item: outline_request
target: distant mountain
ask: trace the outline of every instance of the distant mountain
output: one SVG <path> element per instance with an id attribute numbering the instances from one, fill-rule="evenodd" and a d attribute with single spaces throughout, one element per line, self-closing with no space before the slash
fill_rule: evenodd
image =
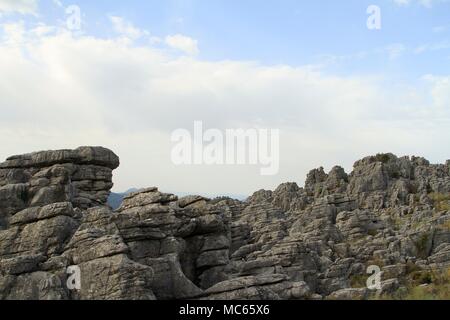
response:
<path id="1" fill-rule="evenodd" d="M 192 195 L 199 195 L 210 199 L 226 197 L 229 198 L 242 201 L 246 200 L 248 197 L 249 196 L 238 194 L 202 194 L 193 193 L 179 192 L 167 192 L 177 195 L 179 198 Z"/>
<path id="2" fill-rule="evenodd" d="M 114 210 L 118 209 L 120 206 L 122 202 L 124 197 L 130 193 L 138 191 L 140 189 L 134 188 L 132 188 L 122 193 L 117 193 L 111 192 L 111 193 L 108 198 L 107 202 L 110 207 Z"/>
<path id="3" fill-rule="evenodd" d="M 120 206 L 122 202 L 124 197 L 130 193 L 135 192 L 141 190 L 137 188 L 132 188 L 122 193 L 117 193 L 111 192 L 107 202 L 110 207 L 114 210 L 118 209 Z M 222 195 L 233 199 L 234 199 L 242 201 L 246 199 L 248 197 L 243 195 L 239 195 L 225 194 L 227 195 Z M 182 197 L 190 195 L 192 195 L 188 193 L 178 192 L 170 192 L 180 197 Z M 209 198 L 221 197 L 221 196 L 202 195 Z"/>

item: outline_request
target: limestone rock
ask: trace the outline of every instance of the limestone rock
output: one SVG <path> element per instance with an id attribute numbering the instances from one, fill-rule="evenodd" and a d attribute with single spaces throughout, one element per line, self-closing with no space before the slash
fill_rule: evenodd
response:
<path id="1" fill-rule="evenodd" d="M 152 187 L 128 194 L 115 212 L 105 204 L 112 187 L 112 172 L 119 164 L 119 159 L 112 151 L 99 147 L 83 147 L 73 150 L 46 151 L 11 157 L 0 165 L 0 299 L 230 299 L 234 300 L 253 299 L 365 299 L 393 294 L 422 274 L 444 272 L 450 267 L 450 164 L 432 164 L 424 158 L 379 154 L 356 161 L 352 172 L 347 174 L 342 167 L 335 166 L 327 174 L 324 168 L 312 170 L 307 176 L 304 188 L 293 182 L 282 184 L 274 190 L 259 190 L 245 201 L 223 198 L 211 199 L 193 195 L 180 198 Z M 374 293 L 366 287 L 368 266 L 380 268 L 381 291 Z M 77 287 L 69 285 L 80 280 Z"/>

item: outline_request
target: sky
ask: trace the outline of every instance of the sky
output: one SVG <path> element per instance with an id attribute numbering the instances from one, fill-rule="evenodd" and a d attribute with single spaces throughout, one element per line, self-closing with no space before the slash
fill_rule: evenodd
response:
<path id="1" fill-rule="evenodd" d="M 449 159 L 450 131 L 450 0 L 366 0 L 278 1 L 135 0 L 121 1 L 99 0 L 0 0 L 0 160 L 16 154 L 49 149 L 75 148 L 84 145 L 102 145 L 119 154 L 121 165 L 114 173 L 114 191 L 123 191 L 133 187 L 158 186 L 161 191 L 210 195 L 249 195 L 260 189 L 273 189 L 283 182 L 292 181 L 302 185 L 309 170 L 322 166 L 328 171 L 335 165 L 342 165 L 349 173 L 355 160 L 381 152 L 422 156 L 434 163 L 442 163 Z M 176 165 L 171 161 L 171 133 L 180 128 L 193 130 L 194 121 L 200 120 L 205 127 L 223 130 L 237 128 L 264 128 L 280 130 L 280 169 L 277 175 L 262 176 L 258 166 Z M 372 5 L 379 9 L 380 29 L 368 29 L 367 21 L 374 13 L 366 10 Z"/>

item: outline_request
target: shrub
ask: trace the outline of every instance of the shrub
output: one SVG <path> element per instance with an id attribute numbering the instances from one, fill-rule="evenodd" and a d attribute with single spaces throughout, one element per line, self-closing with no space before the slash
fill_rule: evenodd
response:
<path id="1" fill-rule="evenodd" d="M 390 159 L 390 155 L 388 154 L 378 154 L 375 156 L 375 160 L 379 162 L 386 163 L 388 163 Z"/>
<path id="2" fill-rule="evenodd" d="M 379 258 L 375 258 L 370 260 L 367 262 L 367 265 L 373 265 L 377 266 L 381 268 L 385 266 L 385 262 L 381 259 Z"/>
<path id="3" fill-rule="evenodd" d="M 448 269 L 438 272 L 430 270 L 425 272 L 418 272 L 413 274 L 410 278 L 410 282 L 408 287 L 402 287 L 396 292 L 390 295 L 385 295 L 377 298 L 379 299 L 388 300 L 450 300 L 450 268 L 446 268 Z M 417 282 L 411 278 L 418 277 L 419 282 Z M 420 282 L 426 282 L 421 284 Z"/>
<path id="4" fill-rule="evenodd" d="M 450 231 L 450 220 L 447 221 L 442 224 L 438 226 L 438 230 L 439 229 L 443 231 Z"/>
<path id="5" fill-rule="evenodd" d="M 433 281 L 433 275 L 431 272 L 427 271 L 416 271 L 411 274 L 411 277 L 413 281 L 416 285 L 431 284 Z"/>
<path id="6" fill-rule="evenodd" d="M 428 255 L 428 250 L 429 234 L 424 234 L 419 237 L 419 238 L 415 243 L 415 245 L 417 249 L 419 257 L 424 258 L 426 258 Z"/>
<path id="7" fill-rule="evenodd" d="M 436 211 L 450 211 L 450 193 L 445 194 L 441 193 L 431 193 L 430 192 L 429 197 L 433 202 L 434 207 Z"/>
<path id="8" fill-rule="evenodd" d="M 422 270 L 419 266 L 414 263 L 410 261 L 409 260 L 406 264 L 406 270 L 405 270 L 407 275 L 417 272 Z"/>
<path id="9" fill-rule="evenodd" d="M 353 288 L 364 288 L 368 285 L 367 284 L 368 275 L 361 274 L 357 274 L 350 277 L 350 286 Z"/>

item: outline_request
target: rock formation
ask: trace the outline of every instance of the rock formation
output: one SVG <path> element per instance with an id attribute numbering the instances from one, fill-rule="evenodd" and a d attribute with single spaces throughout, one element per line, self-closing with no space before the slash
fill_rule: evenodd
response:
<path id="1" fill-rule="evenodd" d="M 259 190 L 244 202 L 222 197 L 212 200 L 199 196 L 178 197 L 150 188 L 126 195 L 119 209 L 113 211 L 106 203 L 112 185 L 112 171 L 119 166 L 119 158 L 111 151 L 98 147 L 83 147 L 75 150 L 47 151 L 12 157 L 0 165 L 0 299 L 367 299 L 375 295 L 398 294 L 408 289 L 412 283 L 426 285 L 434 281 L 426 277 L 450 271 L 450 163 L 433 165 L 423 158 L 396 157 L 392 153 L 368 157 L 356 162 L 352 173 L 348 174 L 340 167 L 335 167 L 327 174 L 322 167 L 308 173 L 304 189 L 293 183 L 283 184 L 274 191 Z M 366 285 L 367 266 L 378 266 L 382 271 L 379 291 L 369 290 Z M 79 272 L 79 286 L 70 287 L 72 270 Z"/>

